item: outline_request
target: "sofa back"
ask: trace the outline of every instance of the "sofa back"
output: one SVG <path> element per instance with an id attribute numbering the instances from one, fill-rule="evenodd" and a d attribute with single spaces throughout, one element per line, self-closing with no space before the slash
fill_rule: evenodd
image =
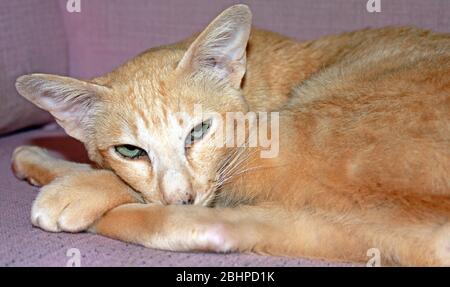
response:
<path id="1" fill-rule="evenodd" d="M 381 0 L 381 13 L 369 13 L 366 8 L 368 0 L 215 0 L 133 0 L 129 1 L 119 0 L 81 0 L 81 13 L 64 13 L 71 50 L 70 55 L 70 73 L 77 77 L 91 77 L 105 73 L 142 51 L 152 47 L 177 41 L 201 30 L 219 13 L 226 8 L 237 3 L 244 3 L 250 6 L 254 14 L 253 21 L 256 26 L 272 30 L 301 40 L 310 39 L 329 34 L 371 27 L 378 27 L 390 25 L 412 25 L 443 32 L 450 32 L 450 0 Z"/>

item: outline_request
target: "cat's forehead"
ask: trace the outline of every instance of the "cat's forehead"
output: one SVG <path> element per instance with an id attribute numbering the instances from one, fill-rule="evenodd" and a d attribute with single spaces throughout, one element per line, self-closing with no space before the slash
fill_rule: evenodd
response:
<path id="1" fill-rule="evenodd" d="M 195 121 L 195 111 L 193 107 L 202 103 L 201 97 L 195 88 L 177 87 L 181 80 L 175 81 L 169 77 L 158 77 L 153 75 L 140 79 L 133 79 L 128 81 L 128 83 L 115 90 L 115 94 L 109 105 L 110 112 L 115 114 L 120 120 L 119 130 L 126 136 L 134 138 L 137 140 L 147 141 L 152 138 L 163 138 L 167 135 L 173 136 L 179 134 L 184 134 L 186 129 Z"/>
<path id="2" fill-rule="evenodd" d="M 151 76 L 142 81 L 133 81 L 126 92 L 127 104 L 131 106 L 133 111 L 144 117 L 152 119 L 152 122 L 167 121 L 172 116 L 176 114 L 183 113 L 191 114 L 193 105 L 200 105 L 206 103 L 205 98 L 202 91 L 193 85 L 189 85 L 183 84 L 184 79 L 180 78 L 176 79 L 172 77 L 161 77 Z"/>
<path id="3" fill-rule="evenodd" d="M 158 57 L 151 53 L 137 60 L 125 65 L 109 75 L 107 84 L 112 87 L 113 94 L 108 97 L 104 120 L 107 127 L 115 129 L 127 137 L 148 141 L 149 139 L 179 136 L 184 138 L 186 131 L 201 120 L 195 108 L 199 108 L 206 112 L 221 112 L 229 110 L 234 110 L 241 105 L 241 93 L 235 90 L 231 90 L 217 83 L 214 79 L 193 77 L 188 74 L 177 73 L 176 66 L 182 53 L 163 54 Z M 119 120 L 111 123 L 111 118 Z"/>
<path id="4" fill-rule="evenodd" d="M 203 105 L 205 108 L 225 106 L 236 98 L 235 91 L 231 91 L 216 79 L 202 73 L 203 77 L 195 77 L 191 74 L 177 71 L 177 66 L 184 54 L 185 50 L 161 49 L 147 52 L 139 56 L 127 63 L 108 75 L 106 81 L 107 85 L 113 87 L 114 93 L 111 103 L 129 104 L 146 112 L 153 111 L 156 116 L 166 116 L 167 113 L 180 111 L 195 104 Z"/>

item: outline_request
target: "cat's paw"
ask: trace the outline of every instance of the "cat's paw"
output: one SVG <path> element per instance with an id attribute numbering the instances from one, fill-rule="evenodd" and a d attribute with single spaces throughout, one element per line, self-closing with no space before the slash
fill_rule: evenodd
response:
<path id="1" fill-rule="evenodd" d="M 103 211 L 92 205 L 88 198 L 83 198 L 83 193 L 72 190 L 76 187 L 65 186 L 60 179 L 42 188 L 32 207 L 31 216 L 31 220 L 33 225 L 41 228 L 47 231 L 54 232 L 59 232 L 63 231 L 70 232 L 78 232 L 87 229 L 94 221 L 100 217 Z"/>
<path id="2" fill-rule="evenodd" d="M 94 170 L 96 171 L 77 172 L 60 178 L 56 178 L 53 182 L 41 188 L 41 190 L 32 206 L 31 219 L 33 225 L 51 232 L 80 232 L 86 230 L 106 212 L 120 205 L 127 203 L 138 202 L 139 200 L 135 193 L 114 174 L 110 171 L 102 170 Z"/>
<path id="3" fill-rule="evenodd" d="M 31 185 L 40 186 L 43 184 L 40 179 L 44 176 L 39 169 L 39 165 L 48 160 L 50 156 L 46 150 L 35 146 L 20 146 L 13 151 L 11 164 L 12 170 L 15 176 L 19 179 L 28 181 Z"/>

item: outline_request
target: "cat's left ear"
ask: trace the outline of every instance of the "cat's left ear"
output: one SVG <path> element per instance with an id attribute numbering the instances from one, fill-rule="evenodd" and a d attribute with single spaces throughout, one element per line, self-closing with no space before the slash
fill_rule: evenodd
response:
<path id="1" fill-rule="evenodd" d="M 250 34 L 252 14 L 248 6 L 239 4 L 232 6 L 224 11 L 211 22 L 208 26 L 197 38 L 191 45 L 178 65 L 177 69 L 181 70 L 185 70 L 196 73 L 200 72 L 211 73 L 223 80 L 228 81 L 234 88 L 240 88 L 241 82 L 246 70 L 246 48 Z"/>

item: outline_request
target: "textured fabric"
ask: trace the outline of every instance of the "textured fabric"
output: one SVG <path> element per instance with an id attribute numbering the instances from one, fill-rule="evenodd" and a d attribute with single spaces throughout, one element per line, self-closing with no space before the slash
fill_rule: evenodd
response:
<path id="1" fill-rule="evenodd" d="M 31 204 L 37 193 L 38 189 L 15 179 L 12 175 L 10 168 L 10 156 L 15 147 L 25 144 L 38 145 L 60 153 L 70 160 L 79 161 L 86 161 L 86 155 L 81 144 L 65 136 L 61 130 L 53 128 L 48 128 L 19 134 L 0 139 L 0 209 L 1 213 L 0 222 L 0 266 L 65 266 L 69 258 L 65 255 L 68 249 L 75 248 L 80 250 L 82 266 L 227 266 L 323 266 L 336 265 L 336 263 L 317 260 L 293 259 L 242 254 L 232 254 L 178 253 L 154 250 L 90 234 L 82 234 L 48 233 L 31 226 L 30 219 Z M 337 265 L 348 266 L 342 263 Z"/>
<path id="2" fill-rule="evenodd" d="M 68 30 L 68 37 L 71 49 L 70 56 L 70 70 L 72 75 L 85 78 L 100 75 L 109 71 L 140 52 L 152 47 L 178 41 L 205 27 L 218 13 L 232 4 L 241 3 L 249 4 L 254 15 L 253 22 L 256 26 L 272 30 L 301 40 L 310 39 L 329 34 L 371 27 L 378 27 L 390 25 L 412 25 L 443 32 L 450 32 L 450 0 L 381 0 L 382 13 L 369 13 L 366 8 L 367 0 L 245 0 L 241 1 L 231 0 L 219 0 L 215 1 L 203 0 L 134 0 L 130 1 L 114 0 L 82 0 L 81 13 L 71 13 L 63 12 Z M 65 11 L 65 2 L 60 8 Z"/>
<path id="3" fill-rule="evenodd" d="M 63 74 L 67 74 L 67 51 L 63 23 L 57 0 L 40 1 L 36 0 L 24 0 L 16 1 L 0 0 L 0 134 L 31 125 L 39 124 L 50 120 L 48 113 L 40 110 L 17 94 L 14 84 L 17 77 L 26 73 L 41 72 Z"/>

